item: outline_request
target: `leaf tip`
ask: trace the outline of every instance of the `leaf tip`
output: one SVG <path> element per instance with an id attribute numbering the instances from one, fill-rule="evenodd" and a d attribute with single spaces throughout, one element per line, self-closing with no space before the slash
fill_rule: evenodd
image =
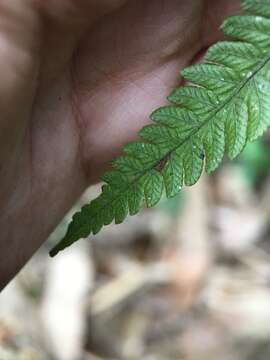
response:
<path id="1" fill-rule="evenodd" d="M 56 246 L 49 252 L 49 256 L 52 258 L 54 258 L 60 251 L 60 249 L 58 249 L 58 246 Z"/>

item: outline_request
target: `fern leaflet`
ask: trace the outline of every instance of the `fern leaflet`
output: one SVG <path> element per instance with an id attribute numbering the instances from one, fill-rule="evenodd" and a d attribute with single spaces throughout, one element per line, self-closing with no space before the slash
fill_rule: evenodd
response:
<path id="1" fill-rule="evenodd" d="M 76 241 L 89 235 L 98 233 L 102 227 L 114 221 L 118 224 L 122 223 L 128 214 L 133 215 L 137 214 L 144 203 L 149 207 L 157 205 L 165 189 L 167 197 L 176 196 L 184 185 L 190 186 L 196 183 L 200 177 L 204 166 L 207 173 L 212 173 L 220 164 L 226 152 L 231 160 L 239 155 L 248 141 L 253 141 L 263 134 L 270 125 L 270 0 L 242 0 L 244 14 L 240 16 L 233 16 L 224 21 L 222 28 L 224 34 L 233 40 L 220 42 L 211 47 L 206 54 L 204 63 L 188 67 L 181 72 L 189 85 L 175 89 L 168 98 L 172 105 L 163 107 L 155 111 L 151 117 L 155 124 L 147 125 L 139 132 L 140 140 L 132 142 L 123 147 L 123 155 L 115 160 L 112 165 L 112 171 L 105 173 L 101 180 L 105 182 L 100 196 L 84 207 L 79 213 L 75 214 L 65 237 L 51 252 L 51 257 Z"/>

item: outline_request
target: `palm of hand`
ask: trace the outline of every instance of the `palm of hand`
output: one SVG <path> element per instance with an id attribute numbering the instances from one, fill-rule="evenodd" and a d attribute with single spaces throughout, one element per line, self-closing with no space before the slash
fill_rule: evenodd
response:
<path id="1" fill-rule="evenodd" d="M 30 23 L 28 32 L 15 26 L 14 40 L 19 32 L 26 47 L 14 41 L 0 62 L 7 67 L 3 83 L 9 84 L 8 90 L 0 88 L 3 99 L 7 93 L 7 99 L 4 103 L 2 113 L 6 114 L 6 120 L 1 127 L 2 192 L 0 192 L 0 205 L 6 211 L 0 222 L 6 228 L 13 228 L 16 223 L 20 224 L 21 240 L 17 230 L 8 230 L 0 245 L 0 253 L 6 249 L 13 254 L 17 251 L 19 241 L 25 241 L 28 235 L 32 240 L 27 243 L 16 267 L 19 268 L 42 242 L 87 185 L 96 179 L 108 161 L 117 154 L 120 145 L 135 137 L 137 131 L 146 121 L 151 111 L 162 105 L 169 92 L 178 82 L 177 73 L 194 59 L 197 54 L 218 38 L 218 26 L 224 16 L 238 8 L 238 0 L 201 1 L 157 0 L 131 0 L 123 7 L 95 22 L 89 31 L 85 30 L 94 6 L 89 10 L 80 8 L 79 0 L 71 17 L 66 10 L 69 0 L 57 2 L 56 16 L 46 16 L 47 26 L 42 37 L 37 34 L 39 23 L 32 11 L 26 12 L 24 20 Z M 10 27 L 3 27 L 1 40 L 6 41 L 5 37 Z M 11 68 L 16 70 L 16 77 L 10 80 Z M 15 272 L 13 263 L 10 268 L 10 274 Z M 4 10 L 8 0 L 4 0 L 2 6 Z M 12 238 L 12 244 L 8 246 L 6 242 Z M 32 226 L 41 221 L 43 226 Z"/>

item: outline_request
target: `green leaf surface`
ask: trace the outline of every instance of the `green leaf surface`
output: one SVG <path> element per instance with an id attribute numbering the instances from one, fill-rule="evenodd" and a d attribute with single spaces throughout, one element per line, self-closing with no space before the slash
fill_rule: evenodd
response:
<path id="1" fill-rule="evenodd" d="M 124 146 L 123 155 L 112 162 L 112 170 L 104 174 L 101 179 L 105 184 L 102 189 L 102 193 L 88 205 L 84 206 L 79 213 L 75 214 L 65 237 L 51 252 L 52 256 L 80 239 L 99 232 L 103 226 L 114 222 L 118 224 L 122 223 L 128 215 L 136 215 L 144 204 L 150 207 L 155 206 L 160 200 L 164 191 L 168 197 L 176 196 L 184 185 L 191 186 L 198 181 L 204 168 L 209 174 L 217 168 L 226 154 L 232 160 L 241 153 L 247 143 L 256 139 L 266 131 L 270 124 L 270 0 L 245 0 L 241 2 L 244 14 L 226 19 L 222 27 L 224 34 L 231 38 L 213 45 L 207 52 L 204 63 L 188 67 L 181 72 L 188 85 L 175 89 L 168 98 L 172 105 L 160 108 L 151 115 L 154 124 L 145 126 L 139 133 L 139 139 Z"/>

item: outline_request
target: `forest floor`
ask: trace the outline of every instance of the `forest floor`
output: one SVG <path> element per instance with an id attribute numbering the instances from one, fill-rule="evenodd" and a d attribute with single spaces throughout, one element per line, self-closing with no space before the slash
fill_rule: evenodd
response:
<path id="1" fill-rule="evenodd" d="M 216 360 L 270 360 L 270 169 L 269 140 L 251 145 L 236 163 L 227 163 L 211 177 L 204 176 L 195 187 L 182 190 L 181 195 L 170 201 L 164 200 L 156 209 L 145 209 L 138 216 L 130 218 L 122 225 L 108 227 L 96 237 L 81 241 L 52 260 L 48 256 L 48 251 L 65 230 L 72 212 L 65 219 L 48 241 L 10 285 L 2 293 L 0 299 L 0 360 Z M 97 185 L 86 192 L 77 206 L 92 198 L 98 190 Z"/>

